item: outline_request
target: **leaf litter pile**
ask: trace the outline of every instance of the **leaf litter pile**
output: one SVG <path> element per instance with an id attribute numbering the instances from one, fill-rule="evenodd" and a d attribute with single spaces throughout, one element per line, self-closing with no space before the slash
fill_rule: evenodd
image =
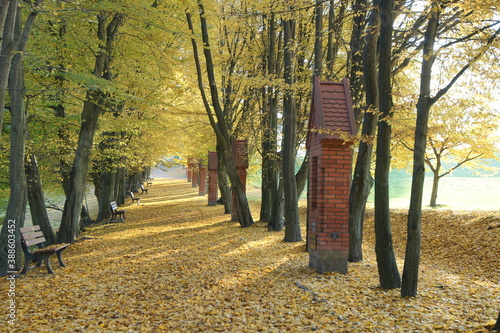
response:
<path id="1" fill-rule="evenodd" d="M 45 267 L 33 269 L 16 281 L 16 325 L 2 323 L 0 330 L 20 332 L 487 332 L 493 325 L 500 309 L 500 229 L 494 226 L 500 222 L 500 212 L 460 212 L 444 210 L 425 210 L 423 214 L 423 235 L 419 295 L 414 298 L 401 298 L 398 290 L 380 290 L 374 251 L 373 210 L 367 210 L 363 262 L 350 264 L 348 274 L 331 273 L 319 274 L 308 266 L 308 255 L 305 251 L 305 242 L 283 243 L 283 232 L 268 232 L 265 222 L 258 222 L 250 228 L 242 228 L 223 213 L 223 206 L 208 207 L 206 199 L 184 180 L 163 179 L 155 181 L 148 194 L 143 193 L 140 206 L 127 204 L 127 222 L 104 224 L 89 228 L 78 241 L 65 250 L 63 255 L 67 268 L 59 267 L 55 258 L 51 258 L 55 275 L 47 275 Z M 392 210 L 395 250 L 401 272 L 404 257 L 406 221 L 406 210 Z M 8 295 L 8 283 L 0 283 L 1 295 Z M 251 201 L 254 218 L 258 215 L 259 203 Z M 8 297 L 1 296 L 2 310 L 7 308 Z M 306 222 L 304 205 L 301 210 L 302 224 Z"/>

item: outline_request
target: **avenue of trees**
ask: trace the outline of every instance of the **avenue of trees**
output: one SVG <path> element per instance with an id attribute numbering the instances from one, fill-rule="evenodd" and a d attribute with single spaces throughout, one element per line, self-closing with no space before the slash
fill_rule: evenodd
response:
<path id="1" fill-rule="evenodd" d="M 498 110 L 491 110 L 494 82 L 500 78 L 498 66 L 500 31 L 496 0 L 473 2 L 434 0 L 309 0 L 276 2 L 268 0 L 102 1 L 42 1 L 0 0 L 0 152 L 1 186 L 9 196 L 5 220 L 15 220 L 17 228 L 23 226 L 28 204 L 35 224 L 40 224 L 51 242 L 74 242 L 83 222 L 91 219 L 82 204 L 88 183 L 93 183 L 99 204 L 98 221 L 109 217 L 109 201 L 124 202 L 124 193 L 136 190 L 153 166 L 170 156 L 206 158 L 207 150 L 218 150 L 220 190 L 228 214 L 231 192 L 235 196 L 239 223 L 244 228 L 254 223 L 243 187 L 237 175 L 231 149 L 232 140 L 249 139 L 251 158 L 261 164 L 262 190 L 260 221 L 267 222 L 269 231 L 285 230 L 284 242 L 302 241 L 297 199 L 306 187 L 308 156 L 297 152 L 303 150 L 312 93 L 311 82 L 314 74 L 325 80 L 350 80 L 358 131 L 353 168 L 350 209 L 350 261 L 362 261 L 363 217 L 369 191 L 374 185 L 375 203 L 376 250 L 380 284 L 383 289 L 401 288 L 402 297 L 417 295 L 423 182 L 426 167 L 433 172 L 435 188 L 431 205 L 436 205 L 438 181 L 459 166 L 499 157 L 493 140 L 500 120 Z M 403 275 L 398 272 L 392 244 L 388 190 L 390 168 L 412 166 L 413 181 L 408 224 L 408 238 Z M 59 230 L 54 234 L 45 207 L 44 190 L 59 188 L 65 199 Z M 0 236 L 0 275 L 7 274 L 7 230 L 5 221 Z"/>

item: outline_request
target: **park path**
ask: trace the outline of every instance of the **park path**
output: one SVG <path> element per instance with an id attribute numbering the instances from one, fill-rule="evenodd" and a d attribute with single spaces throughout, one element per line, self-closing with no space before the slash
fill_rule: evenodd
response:
<path id="1" fill-rule="evenodd" d="M 367 232 L 364 262 L 349 265 L 349 274 L 328 273 L 320 275 L 310 268 L 304 242 L 283 243 L 283 233 L 268 232 L 265 224 L 258 222 L 252 227 L 242 229 L 225 214 L 221 206 L 207 207 L 207 197 L 202 196 L 184 179 L 156 179 L 148 194 L 142 194 L 141 205 L 130 205 L 130 201 L 123 207 L 127 212 L 127 222 L 93 226 L 62 254 L 68 267 L 60 268 L 53 260 L 54 275 L 47 275 L 44 267 L 32 270 L 17 280 L 15 285 L 16 325 L 0 323 L 0 332 L 358 332 L 416 332 L 457 331 L 486 332 L 485 327 L 497 316 L 500 297 L 500 282 L 477 275 L 466 275 L 465 255 L 444 253 L 452 244 L 433 243 L 433 253 L 425 247 L 419 297 L 412 299 L 400 299 L 398 290 L 384 291 L 378 288 L 378 280 L 371 233 Z M 395 240 L 400 253 L 404 213 L 395 212 Z M 451 228 L 447 233 L 453 241 L 464 239 Z M 0 282 L 0 294 L 8 295 L 9 283 Z M 0 297 L 0 309 L 7 309 L 9 297 Z M 443 222 L 453 225 L 456 216 L 450 213 Z M 253 215 L 258 217 L 258 202 L 251 202 Z M 369 211 L 367 218 L 367 230 L 372 228 L 372 215 Z M 448 255 L 444 261 L 427 259 L 432 256 Z M 498 262 L 489 263 L 493 273 L 498 266 Z M 499 234 L 488 234 L 495 240 Z M 435 233 L 443 239 L 438 228 Z"/>

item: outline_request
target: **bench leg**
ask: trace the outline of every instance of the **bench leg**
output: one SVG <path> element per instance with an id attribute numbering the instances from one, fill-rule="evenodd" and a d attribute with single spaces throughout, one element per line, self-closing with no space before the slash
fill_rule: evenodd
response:
<path id="1" fill-rule="evenodd" d="M 50 265 L 49 258 L 51 256 L 44 256 L 43 259 L 47 269 L 47 272 L 50 274 L 54 274 L 54 273 Z"/>
<path id="2" fill-rule="evenodd" d="M 60 251 L 56 251 L 56 255 L 58 259 L 59 263 L 61 267 L 65 267 L 67 266 L 63 263 L 61 254 L 62 252 L 62 250 L 58 250 Z"/>
<path id="3" fill-rule="evenodd" d="M 26 274 L 29 268 L 30 259 L 29 258 L 25 256 L 25 261 L 23 269 L 21 273 L 19 274 Z"/>

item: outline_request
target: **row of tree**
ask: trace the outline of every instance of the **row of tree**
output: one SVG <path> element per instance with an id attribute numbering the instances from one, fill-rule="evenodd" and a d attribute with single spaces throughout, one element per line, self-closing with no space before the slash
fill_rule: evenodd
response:
<path id="1" fill-rule="evenodd" d="M 99 219 L 107 218 L 109 201 L 122 202 L 125 190 L 132 190 L 163 156 L 205 155 L 208 149 L 216 148 L 220 159 L 219 184 L 227 214 L 230 210 L 231 183 L 236 200 L 239 222 L 243 228 L 254 224 L 243 188 L 235 169 L 230 143 L 237 139 L 250 139 L 251 151 L 260 157 L 262 176 L 262 198 L 260 220 L 268 222 L 269 230 L 285 230 L 285 241 L 301 241 L 298 198 L 306 182 L 308 159 L 306 155 L 298 171 L 294 164 L 306 137 L 313 74 L 330 81 L 350 77 L 356 119 L 359 127 L 350 203 L 350 261 L 362 261 L 363 216 L 368 194 L 375 182 L 376 252 L 382 288 L 402 288 L 402 296 L 415 296 L 417 291 L 423 178 L 426 162 L 442 177 L 441 160 L 450 150 L 459 164 L 482 157 L 494 157 L 489 134 L 494 132 L 494 113 L 487 109 L 487 88 L 499 75 L 492 59 L 498 56 L 500 23 L 494 15 L 495 0 L 463 4 L 459 1 L 387 0 L 319 0 L 313 1 L 189 0 L 174 3 L 156 0 L 127 2 L 29 1 L 0 0 L 1 51 L 0 104 L 2 127 L 2 163 L 8 162 L 10 197 L 6 217 L 22 226 L 28 197 L 31 210 L 45 211 L 41 181 L 60 184 L 66 198 L 56 242 L 72 242 L 78 234 L 87 179 L 92 179 L 100 205 Z M 413 152 L 413 185 L 408 227 L 408 243 L 402 282 L 393 253 L 387 185 L 392 156 L 399 164 L 408 161 L 405 151 Z M 3 227 L 0 242 L 0 269 L 6 273 L 7 229 Z M 480 82 L 472 89 L 467 83 L 480 77 Z M 427 137 L 432 154 L 426 153 Z M 461 122 L 454 125 L 458 113 Z"/>
<path id="2" fill-rule="evenodd" d="M 350 261 L 362 260 L 361 248 L 364 210 L 370 189 L 375 182 L 376 250 L 381 287 L 388 289 L 402 287 L 402 296 L 416 296 L 417 290 L 420 243 L 422 195 L 425 164 L 435 173 L 435 191 L 431 204 L 435 205 L 438 180 L 459 166 L 479 158 L 496 158 L 497 150 L 492 140 L 499 113 L 476 103 L 488 95 L 488 83 L 498 77 L 498 70 L 483 72 L 498 54 L 498 38 L 500 22 L 494 17 L 494 2 L 467 4 L 454 1 L 330 1 L 296 1 L 279 4 L 269 1 L 198 1 L 187 4 L 186 13 L 198 75 L 198 82 L 208 116 L 217 115 L 212 124 L 220 142 L 247 135 L 249 129 L 254 129 L 255 147 L 260 153 L 262 161 L 262 190 L 261 221 L 269 221 L 269 230 L 280 230 L 286 224 L 285 241 L 301 240 L 297 207 L 298 179 L 306 173 L 307 156 L 299 173 L 295 174 L 295 157 L 304 137 L 310 98 L 310 81 L 313 73 L 331 81 L 346 76 L 350 78 L 357 122 L 360 129 L 351 193 L 350 232 L 351 240 Z M 388 189 L 392 157 L 405 156 L 407 150 L 413 153 L 413 181 L 408 228 L 408 240 L 403 278 L 398 271 L 392 245 Z M 209 89 L 205 89 L 202 64 L 196 43 L 202 43 Z M 451 151 L 456 163 L 442 172 L 442 158 Z M 466 85 L 473 76 L 484 82 L 473 89 Z M 429 130 L 430 109 L 439 102 L 439 107 Z M 193 13 L 199 14 L 200 33 L 193 27 Z M 451 88 L 462 84 L 462 88 L 445 99 Z M 229 137 L 219 134 L 221 125 L 229 129 Z M 375 154 L 375 181 L 372 179 L 374 150 Z M 459 90 L 469 89 L 464 99 Z M 216 32 L 209 39 L 210 27 Z M 397 146 L 404 148 L 402 153 L 397 152 Z M 251 219 L 241 226 L 252 224 Z M 206 91 L 213 100 L 210 104 Z M 428 137 L 430 150 L 426 150 Z"/>

